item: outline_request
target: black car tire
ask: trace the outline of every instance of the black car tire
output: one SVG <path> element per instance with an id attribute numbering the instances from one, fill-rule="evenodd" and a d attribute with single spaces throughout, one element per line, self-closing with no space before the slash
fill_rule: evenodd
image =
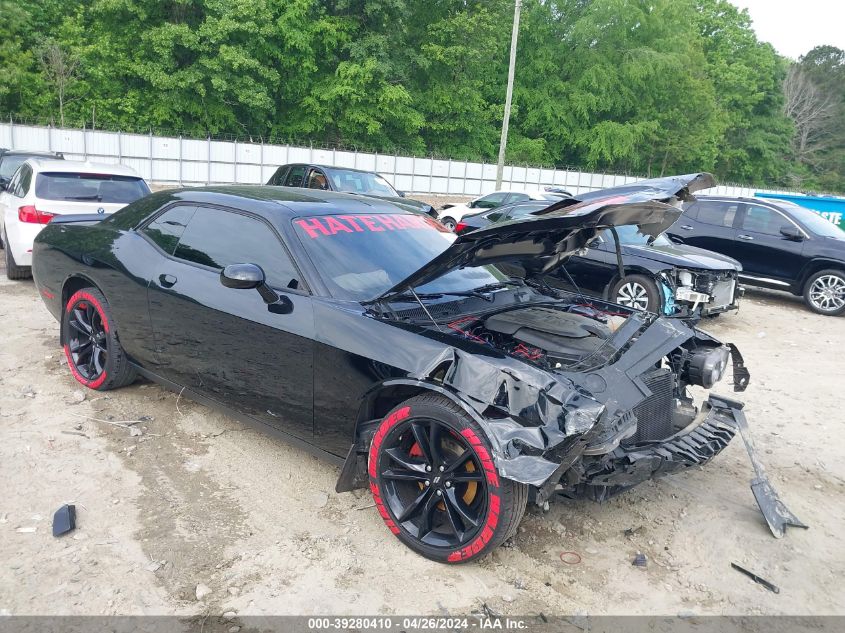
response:
<path id="1" fill-rule="evenodd" d="M 644 275 L 634 274 L 625 276 L 613 285 L 608 295 L 611 302 L 635 309 L 661 313 L 662 303 L 662 296 L 655 282 Z M 643 299 L 646 301 L 645 306 L 641 308 Z"/>
<path id="2" fill-rule="evenodd" d="M 31 268 L 27 266 L 17 266 L 10 248 L 4 248 L 4 254 L 6 271 L 6 275 L 9 280 L 21 280 L 31 278 Z"/>
<path id="3" fill-rule="evenodd" d="M 515 533 L 527 505 L 528 486 L 500 477 L 493 462 L 490 445 L 480 426 L 457 405 L 445 397 L 435 394 L 426 394 L 411 398 L 394 408 L 383 420 L 373 438 L 369 453 L 368 468 L 370 487 L 377 508 L 389 529 L 408 547 L 425 558 L 444 563 L 463 563 L 486 555 Z"/>
<path id="4" fill-rule="evenodd" d="M 66 302 L 62 316 L 63 348 L 69 367 L 74 378 L 88 388 L 102 391 L 114 389 L 131 384 L 136 379 L 136 371 L 130 364 L 119 340 L 108 302 L 99 290 L 88 287 L 75 292 Z"/>
<path id="5" fill-rule="evenodd" d="M 442 224 L 454 232 L 457 225 L 457 222 L 451 217 L 447 216 L 440 220 Z"/>
<path id="6" fill-rule="evenodd" d="M 803 294 L 806 305 L 813 311 L 819 314 L 830 316 L 838 316 L 845 313 L 845 272 L 833 269 L 826 269 L 818 272 L 811 276 L 805 284 Z"/>

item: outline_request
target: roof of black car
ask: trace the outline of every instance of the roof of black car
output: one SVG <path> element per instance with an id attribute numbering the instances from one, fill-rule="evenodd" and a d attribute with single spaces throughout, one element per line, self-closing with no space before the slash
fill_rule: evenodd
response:
<path id="1" fill-rule="evenodd" d="M 221 186 L 194 187 L 177 190 L 166 190 L 159 193 L 174 196 L 186 201 L 223 204 L 242 208 L 246 210 L 260 210 L 292 216 L 328 215 L 340 213 L 407 213 L 408 211 L 400 206 L 379 198 L 348 193 L 311 189 L 263 185 L 225 185 Z M 267 203 L 277 203 L 268 209 Z"/>
<path id="2" fill-rule="evenodd" d="M 328 170 L 340 170 L 371 174 L 378 172 L 373 171 L 334 165 L 330 165 L 314 163 L 299 162 L 283 165 L 279 168 L 294 166 L 295 165 L 301 165 L 311 167 L 315 167 Z"/>

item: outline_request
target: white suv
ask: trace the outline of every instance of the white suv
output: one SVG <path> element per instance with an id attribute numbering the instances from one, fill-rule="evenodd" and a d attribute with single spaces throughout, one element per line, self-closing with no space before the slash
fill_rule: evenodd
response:
<path id="1" fill-rule="evenodd" d="M 532 191 L 513 190 L 515 191 L 496 191 L 479 197 L 467 203 L 449 204 L 444 204 L 438 212 L 438 219 L 453 232 L 463 216 L 478 213 L 507 204 L 530 200 L 548 200 L 553 202 L 569 196 L 568 192 Z"/>
<path id="2" fill-rule="evenodd" d="M 110 214 L 148 194 L 150 190 L 145 181 L 132 169 L 120 165 L 45 159 L 29 159 L 20 165 L 0 195 L 0 231 L 5 249 L 6 276 L 10 279 L 23 279 L 31 276 L 32 247 L 35 237 L 53 216 L 65 214 Z"/>

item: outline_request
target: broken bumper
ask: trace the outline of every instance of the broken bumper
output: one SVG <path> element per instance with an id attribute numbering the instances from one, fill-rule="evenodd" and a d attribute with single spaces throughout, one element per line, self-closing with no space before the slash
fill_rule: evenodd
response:
<path id="1" fill-rule="evenodd" d="M 626 447 L 621 446 L 609 454 L 606 472 L 596 474 L 588 478 L 587 483 L 592 486 L 604 486 L 614 488 L 613 492 L 619 492 L 650 479 L 681 471 L 691 467 L 705 464 L 725 448 L 737 433 L 738 429 L 732 410 L 720 405 L 718 400 L 712 397 L 708 402 L 710 410 L 683 430 L 663 440 L 648 442 Z"/>
<path id="2" fill-rule="evenodd" d="M 587 481 L 589 486 L 602 487 L 610 494 L 623 491 L 644 481 L 705 464 L 725 448 L 737 433 L 741 435 L 755 472 L 751 485 L 752 492 L 765 519 L 775 537 L 783 537 L 787 526 L 807 528 L 783 503 L 771 484 L 757 455 L 741 403 L 721 396 L 710 396 L 707 402 L 709 410 L 684 429 L 666 439 L 627 447 L 620 447 L 611 453 L 605 471 L 589 477 Z"/>

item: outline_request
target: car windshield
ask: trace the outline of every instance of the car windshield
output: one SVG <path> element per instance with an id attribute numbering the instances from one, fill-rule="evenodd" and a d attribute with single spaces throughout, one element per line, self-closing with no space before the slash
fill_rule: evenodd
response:
<path id="1" fill-rule="evenodd" d="M 392 214 L 344 214 L 303 217 L 293 220 L 293 226 L 310 257 L 334 296 L 338 298 L 360 301 L 375 299 L 446 250 L 457 237 L 433 218 L 419 214 L 396 213 Z M 506 279 L 502 273 L 493 267 L 484 266 L 455 269 L 428 283 L 415 288 L 420 293 L 464 292 Z"/>
<path id="2" fill-rule="evenodd" d="M 332 169 L 326 171 L 330 179 L 334 190 L 344 192 L 397 197 L 398 193 L 384 178 L 375 173 L 355 171 L 353 170 Z"/>
<path id="3" fill-rule="evenodd" d="M 843 231 L 837 225 L 821 216 L 819 213 L 790 201 L 778 201 L 777 205 L 789 211 L 795 219 L 801 222 L 814 233 L 823 236 L 843 238 Z"/>
<path id="4" fill-rule="evenodd" d="M 147 195 L 150 191 L 144 180 L 138 177 L 103 174 L 99 174 L 64 172 L 42 172 L 37 175 L 35 191 L 36 197 L 47 200 L 74 201 L 90 201 L 108 203 L 130 203 Z"/>
<path id="5" fill-rule="evenodd" d="M 10 179 L 18 167 L 30 157 L 29 155 L 5 155 L 0 160 L 0 177 L 7 179 Z"/>
<path id="6" fill-rule="evenodd" d="M 621 244 L 626 245 L 638 245 L 647 246 L 650 236 L 641 233 L 638 226 L 634 225 L 623 225 L 615 227 Z M 665 235 L 661 234 L 652 243 L 652 245 L 670 245 L 671 242 Z M 605 230 L 603 238 L 613 245 L 613 236 L 609 230 Z"/>

